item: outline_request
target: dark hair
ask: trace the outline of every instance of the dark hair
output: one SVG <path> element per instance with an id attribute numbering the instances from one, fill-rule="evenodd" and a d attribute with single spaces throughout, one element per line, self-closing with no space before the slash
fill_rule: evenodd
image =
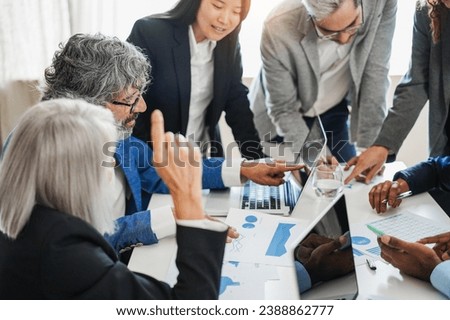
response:
<path id="1" fill-rule="evenodd" d="M 181 0 L 177 2 L 173 8 L 166 12 L 159 14 L 152 15 L 152 17 L 177 20 L 178 22 L 183 24 L 190 25 L 195 22 L 198 11 L 202 0 Z M 241 14 L 241 22 L 245 19 L 248 13 L 250 8 L 250 4 L 251 0 L 241 0 L 242 4 Z"/>
<path id="2" fill-rule="evenodd" d="M 426 0 L 428 7 L 428 14 L 431 20 L 430 25 L 432 36 L 433 42 L 435 43 L 439 42 L 441 34 L 442 22 L 446 15 L 448 10 L 442 2 L 441 0 Z"/>

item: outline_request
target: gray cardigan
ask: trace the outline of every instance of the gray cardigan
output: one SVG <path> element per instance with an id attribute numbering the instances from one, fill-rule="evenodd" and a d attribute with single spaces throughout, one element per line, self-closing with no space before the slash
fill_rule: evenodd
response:
<path id="1" fill-rule="evenodd" d="M 250 99 L 256 127 L 262 140 L 268 140 L 266 134 L 275 135 L 280 132 L 285 137 L 285 141 L 293 141 L 295 148 L 302 143 L 309 131 L 302 117 L 312 106 L 317 98 L 320 67 L 317 46 L 317 37 L 307 12 L 300 0 L 286 0 L 273 10 L 265 20 L 261 43 L 261 50 L 263 66 L 262 73 L 252 84 Z M 350 53 L 350 67 L 352 79 L 352 86 L 350 91 L 351 105 L 351 138 L 360 147 L 368 147 L 373 143 L 386 115 L 386 95 L 389 85 L 388 73 L 392 39 L 395 25 L 395 18 L 397 7 L 397 0 L 362 0 L 364 12 L 364 24 L 358 33 Z"/>
<path id="2" fill-rule="evenodd" d="M 441 35 L 441 41 L 436 44 L 432 44 L 431 31 L 429 26 L 430 20 L 427 14 L 427 6 L 423 8 L 415 13 L 414 22 L 412 52 L 409 70 L 403 77 L 396 89 L 393 105 L 374 144 L 388 147 L 392 152 L 397 153 L 418 117 L 425 103 L 429 100 L 429 151 L 431 156 L 436 156 L 444 154 L 450 154 L 445 126 L 448 116 L 448 110 L 450 102 L 450 13 L 443 23 L 443 29 Z"/>

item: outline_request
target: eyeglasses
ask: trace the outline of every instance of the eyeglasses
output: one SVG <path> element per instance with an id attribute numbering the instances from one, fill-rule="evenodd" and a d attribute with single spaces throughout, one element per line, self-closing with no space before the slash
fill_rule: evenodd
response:
<path id="1" fill-rule="evenodd" d="M 123 106 L 126 106 L 130 108 L 130 114 L 133 113 L 133 112 L 135 108 L 138 104 L 141 98 L 141 94 L 139 94 L 139 95 L 134 102 L 130 104 L 128 103 L 117 101 L 112 101 L 111 104 Z"/>
<path id="2" fill-rule="evenodd" d="M 324 30 L 318 26 L 317 25 L 314 18 L 310 15 L 310 19 L 313 25 L 315 31 L 318 38 L 324 40 L 332 40 L 337 39 L 340 35 L 342 33 L 347 33 L 348 35 L 352 35 L 356 34 L 359 29 L 364 25 L 364 18 L 362 1 L 360 5 L 361 10 L 360 15 L 361 19 L 361 23 L 354 25 L 352 25 L 342 30 L 334 32 L 328 32 Z"/>

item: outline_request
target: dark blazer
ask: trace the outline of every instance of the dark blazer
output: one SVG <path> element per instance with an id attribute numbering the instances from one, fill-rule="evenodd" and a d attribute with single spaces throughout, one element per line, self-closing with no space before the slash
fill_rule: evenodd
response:
<path id="1" fill-rule="evenodd" d="M 394 176 L 393 181 L 401 178 L 407 182 L 409 187 L 413 194 L 416 194 L 429 191 L 435 188 L 437 188 L 446 192 L 450 192 L 450 156 L 441 156 L 437 157 L 431 157 L 426 160 L 404 170 L 397 172 Z"/>
<path id="2" fill-rule="evenodd" d="M 150 141 L 150 113 L 157 108 L 163 112 L 165 120 L 165 129 L 172 132 L 185 134 L 188 122 L 191 82 L 190 49 L 189 43 L 188 26 L 168 19 L 145 17 L 136 22 L 127 40 L 142 49 L 150 60 L 152 82 L 144 95 L 148 110 L 139 116 L 133 135 L 145 141 Z M 217 150 L 212 156 L 223 156 L 223 151 L 220 145 L 220 134 L 218 128 L 218 122 L 224 110 L 226 114 L 226 121 L 231 128 L 235 139 L 243 156 L 247 158 L 258 158 L 263 156 L 258 137 L 253 121 L 253 114 L 249 108 L 248 93 L 248 88 L 241 83 L 242 67 L 240 49 L 238 38 L 238 28 L 218 43 L 214 51 L 214 95 L 213 100 L 208 107 L 205 119 L 207 129 L 213 145 Z"/>
<path id="3" fill-rule="evenodd" d="M 28 222 L 15 241 L 0 233 L 0 299 L 217 299 L 218 296 L 226 233 L 178 226 L 177 231 L 178 250 L 176 263 L 180 272 L 177 284 L 172 288 L 167 284 L 150 277 L 132 272 L 118 260 L 113 249 L 95 229 L 83 220 L 42 206 L 36 206 Z M 149 261 L 149 265 L 157 261 Z"/>
<path id="4" fill-rule="evenodd" d="M 374 144 L 384 146 L 397 153 L 418 118 L 420 113 L 427 101 L 429 102 L 428 123 L 429 154 L 433 157 L 450 154 L 450 138 L 445 124 L 449 121 L 450 87 L 450 14 L 445 15 L 442 20 L 441 39 L 437 44 L 433 43 L 428 12 L 428 6 L 424 5 L 421 9 L 415 11 L 411 55 L 409 68 L 399 83 L 395 91 L 393 105 L 384 121 L 382 128 Z"/>

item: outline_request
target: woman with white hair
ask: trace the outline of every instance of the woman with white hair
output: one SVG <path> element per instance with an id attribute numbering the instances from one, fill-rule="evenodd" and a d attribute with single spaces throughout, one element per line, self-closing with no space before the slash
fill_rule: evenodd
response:
<path id="1" fill-rule="evenodd" d="M 179 147 L 172 134 L 164 134 L 163 118 L 159 110 L 153 115 L 154 157 L 158 172 L 170 189 L 174 202 L 174 211 L 177 221 L 177 238 L 178 246 L 177 263 L 180 273 L 177 284 L 172 288 L 167 284 L 141 274 L 133 273 L 119 261 L 114 250 L 101 234 L 114 231 L 111 203 L 108 199 L 114 170 L 107 164 L 112 161 L 103 152 L 103 146 L 108 142 L 117 141 L 117 134 L 112 113 L 106 109 L 94 106 L 82 100 L 57 99 L 42 102 L 30 109 L 22 118 L 16 129 L 0 167 L 0 299 L 216 299 L 218 295 L 221 268 L 227 227 L 222 223 L 205 219 L 201 199 L 201 154 L 190 147 Z M 181 160 L 185 166 L 176 166 Z M 161 159 L 167 160 L 162 166 Z"/>

